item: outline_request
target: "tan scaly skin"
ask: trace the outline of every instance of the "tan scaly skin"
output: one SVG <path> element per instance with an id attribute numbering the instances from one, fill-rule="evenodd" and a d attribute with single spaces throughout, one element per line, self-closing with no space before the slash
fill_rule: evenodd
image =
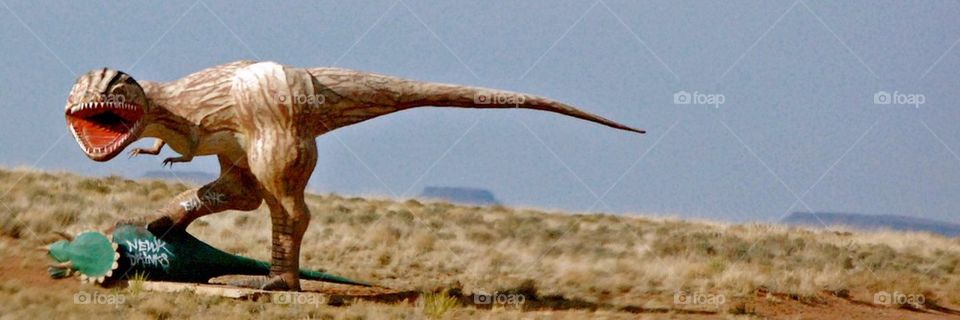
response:
<path id="1" fill-rule="evenodd" d="M 579 110 L 560 102 L 521 93 L 463 86 L 415 81 L 337 68 L 294 68 L 270 62 L 237 61 L 203 70 L 169 83 L 136 81 L 125 73 L 107 68 L 90 71 L 78 79 L 67 100 L 65 112 L 68 126 L 86 155 L 95 161 L 107 161 L 119 154 L 125 147 L 141 138 L 150 137 L 159 139 L 151 149 L 132 149 L 129 155 L 158 154 L 166 144 L 182 156 L 164 159 L 163 165 L 190 161 L 196 156 L 217 155 L 221 168 L 220 177 L 209 184 L 184 192 L 159 211 L 147 227 L 161 235 L 172 228 L 184 228 L 201 216 L 227 210 L 255 210 L 265 201 L 272 213 L 272 274 L 261 281 L 244 285 L 276 290 L 300 290 L 298 271 L 300 243 L 311 218 L 304 198 L 304 191 L 317 160 L 315 137 L 339 128 L 405 109 L 424 106 L 479 108 L 520 108 L 550 111 L 637 133 L 645 132 Z"/>

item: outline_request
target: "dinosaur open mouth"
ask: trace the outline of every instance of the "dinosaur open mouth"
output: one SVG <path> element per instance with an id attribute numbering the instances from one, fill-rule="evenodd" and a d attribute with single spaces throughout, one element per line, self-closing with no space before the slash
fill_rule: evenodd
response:
<path id="1" fill-rule="evenodd" d="M 112 157 L 124 147 L 138 137 L 134 136 L 139 131 L 144 113 L 143 108 L 137 104 L 117 102 L 90 102 L 75 105 L 66 111 L 66 117 L 68 124 L 78 143 L 88 155 L 96 160 Z"/>

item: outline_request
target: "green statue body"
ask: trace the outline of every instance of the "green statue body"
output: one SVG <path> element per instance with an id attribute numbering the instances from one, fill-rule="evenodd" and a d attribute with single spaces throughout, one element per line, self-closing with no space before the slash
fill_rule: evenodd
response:
<path id="1" fill-rule="evenodd" d="M 69 277 L 74 272 L 79 273 L 82 280 L 102 283 L 106 281 L 131 277 L 137 274 L 142 275 L 151 280 L 206 283 L 211 278 L 226 275 L 268 275 L 271 267 L 270 263 L 227 253 L 201 241 L 183 230 L 172 230 L 161 239 L 143 227 L 129 224 L 117 225 L 111 236 L 98 232 L 85 232 L 74 237 L 58 241 L 46 247 L 49 257 L 58 262 L 49 268 L 50 275 L 55 278 Z M 300 269 L 299 276 L 303 279 L 353 285 L 370 286 L 368 284 L 314 270 Z"/>

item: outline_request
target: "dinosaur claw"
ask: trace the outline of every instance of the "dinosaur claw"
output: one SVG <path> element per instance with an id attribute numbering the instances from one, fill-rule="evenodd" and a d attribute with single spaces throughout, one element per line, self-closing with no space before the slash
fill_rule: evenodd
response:
<path id="1" fill-rule="evenodd" d="M 238 280 L 229 282 L 228 284 L 234 286 L 248 288 L 271 291 L 282 291 L 289 290 L 289 288 L 285 282 L 279 277 L 270 277 L 260 276 L 252 278 Z"/>
<path id="2" fill-rule="evenodd" d="M 166 158 L 163 162 L 163 166 L 169 165 L 172 169 L 172 167 L 174 163 L 183 162 L 191 162 L 190 158 L 182 156 L 180 157 L 174 157 Z"/>

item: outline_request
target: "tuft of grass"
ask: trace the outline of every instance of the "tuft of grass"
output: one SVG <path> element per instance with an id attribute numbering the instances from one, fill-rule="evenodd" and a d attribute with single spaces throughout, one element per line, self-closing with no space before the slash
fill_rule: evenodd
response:
<path id="1" fill-rule="evenodd" d="M 58 208 L 53 211 L 52 216 L 53 219 L 58 226 L 63 226 L 75 224 L 79 221 L 79 213 L 77 210 L 69 208 Z"/>
<path id="2" fill-rule="evenodd" d="M 441 319 L 448 313 L 458 307 L 459 303 L 456 297 L 451 296 L 447 290 L 435 293 L 424 293 L 421 298 L 423 300 L 422 307 L 423 314 L 430 319 Z"/>
<path id="3" fill-rule="evenodd" d="M 144 272 L 139 271 L 128 277 L 128 290 L 131 294 L 135 295 L 139 295 L 140 293 L 144 291 L 144 282 L 149 280 L 148 275 Z"/>

